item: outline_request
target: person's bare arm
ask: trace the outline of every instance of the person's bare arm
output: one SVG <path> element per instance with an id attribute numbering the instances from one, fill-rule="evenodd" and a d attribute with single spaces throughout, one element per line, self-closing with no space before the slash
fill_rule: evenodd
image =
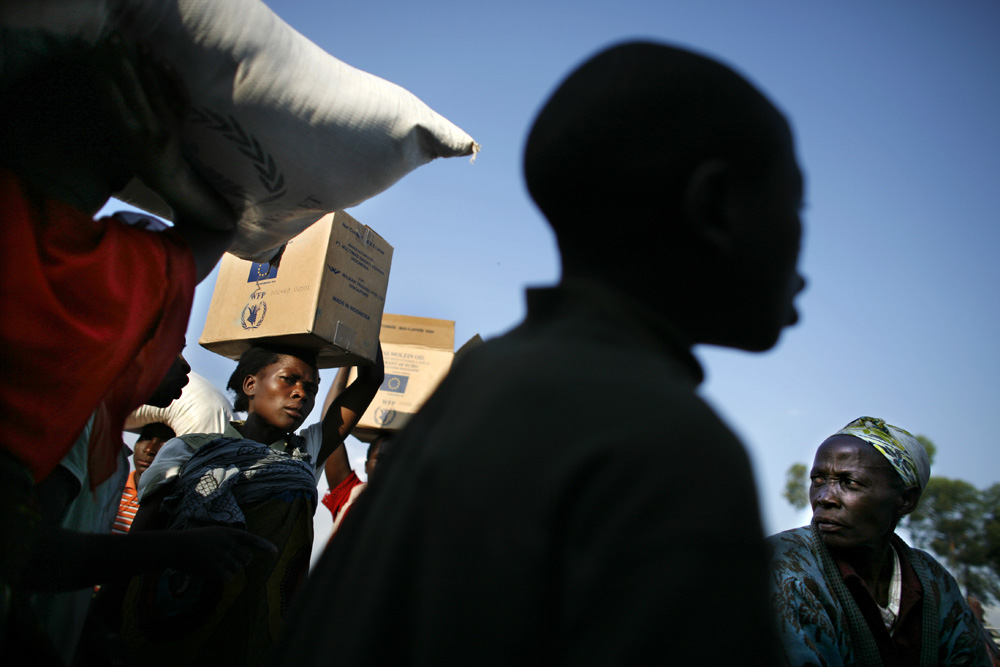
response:
<path id="1" fill-rule="evenodd" d="M 341 440 L 340 444 L 336 446 L 326 459 L 324 466 L 325 474 L 329 488 L 333 489 L 349 476 L 352 470 L 344 442 Z M 322 412 L 325 430 L 325 419 L 334 400 L 344 392 L 347 386 L 347 381 L 350 371 L 350 367 L 340 367 L 326 396 Z"/>
<path id="2" fill-rule="evenodd" d="M 114 544 L 83 543 L 83 547 L 99 554 L 110 548 L 118 550 L 125 549 L 127 553 L 145 554 L 150 549 L 159 550 L 151 563 L 144 563 L 139 567 L 131 566 L 100 580 L 101 588 L 91 604 L 91 611 L 111 627 L 116 627 L 121 623 L 120 614 L 123 600 L 132 576 L 165 565 L 197 574 L 227 578 L 248 563 L 254 548 L 275 554 L 273 546 L 263 541 L 247 542 L 227 528 L 207 533 L 196 531 L 166 531 L 166 520 L 159 512 L 160 504 L 173 488 L 175 480 L 171 480 L 144 496 L 127 536 L 133 541 Z M 89 571 L 86 577 L 94 577 Z"/>
<path id="3" fill-rule="evenodd" d="M 127 535 L 80 533 L 50 525 L 41 530 L 29 563 L 22 575 L 22 584 L 27 590 L 52 592 L 78 589 L 130 577 L 136 574 L 164 567 L 171 567 L 193 574 L 209 577 L 229 577 L 249 562 L 254 550 L 277 553 L 272 544 L 243 530 L 221 527 L 176 531 L 160 530 L 166 526 L 159 514 L 160 503 L 169 493 L 174 483 L 167 483 L 145 497 Z"/>
<path id="4" fill-rule="evenodd" d="M 53 592 L 81 589 L 125 576 L 129 576 L 169 566 L 191 574 L 209 577 L 228 578 L 248 564 L 255 551 L 278 553 L 273 544 L 241 529 L 222 527 L 211 527 L 188 530 L 168 531 L 155 530 L 131 532 L 125 535 L 82 533 L 56 528 L 42 531 L 28 564 L 22 573 L 20 584 L 27 590 Z"/>
<path id="5" fill-rule="evenodd" d="M 372 366 L 362 366 L 358 368 L 358 376 L 352 384 L 334 397 L 325 410 L 322 423 L 323 439 L 317 461 L 324 462 L 341 448 L 343 456 L 342 461 L 347 462 L 347 468 L 342 473 L 338 472 L 334 475 L 341 475 L 335 484 L 327 468 L 327 478 L 331 488 L 344 479 L 351 472 L 343 441 L 360 420 L 382 383 L 384 376 L 384 364 L 380 345 L 375 362 Z"/>
<path id="6" fill-rule="evenodd" d="M 321 419 L 326 417 L 328 411 L 332 403 L 339 395 L 343 393 L 347 386 L 347 380 L 349 376 L 351 367 L 339 367 L 324 401 L 321 415 Z"/>
<path id="7" fill-rule="evenodd" d="M 342 440 L 334 449 L 332 453 L 327 457 L 324 466 L 325 474 L 329 488 L 334 489 L 349 476 L 352 471 L 345 444 Z"/>
<path id="8" fill-rule="evenodd" d="M 115 37 L 110 47 L 107 62 L 109 77 L 108 94 L 129 147 L 136 174 L 145 185 L 160 195 L 174 211 L 174 229 L 186 240 L 194 256 L 199 283 L 210 272 L 231 243 L 235 233 L 236 218 L 231 207 L 192 166 L 183 155 L 179 131 L 190 107 L 183 84 L 167 63 L 157 63 L 143 46 L 131 50 Z"/>

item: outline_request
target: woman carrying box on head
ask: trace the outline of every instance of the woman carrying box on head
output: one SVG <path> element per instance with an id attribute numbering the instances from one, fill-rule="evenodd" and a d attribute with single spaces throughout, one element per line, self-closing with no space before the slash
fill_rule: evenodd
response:
<path id="1" fill-rule="evenodd" d="M 276 544 L 278 555 L 248 552 L 239 555 L 248 563 L 243 573 L 224 583 L 197 579 L 168 570 L 133 578 L 124 599 L 122 637 L 144 664 L 177 664 L 178 659 L 193 658 L 204 664 L 255 664 L 264 659 L 291 599 L 307 574 L 312 544 L 312 518 L 317 502 L 316 481 L 325 461 L 357 423 L 380 386 L 384 370 L 380 350 L 373 366 L 360 367 L 357 381 L 336 397 L 321 421 L 295 434 L 314 407 L 320 382 L 314 354 L 296 348 L 264 345 L 250 348 L 241 357 L 227 387 L 236 394 L 235 409 L 248 412 L 245 422 L 232 422 L 223 434 L 195 434 L 173 439 L 164 446 L 142 479 L 139 490 L 141 506 L 132 530 L 183 529 L 219 524 L 239 526 Z"/>

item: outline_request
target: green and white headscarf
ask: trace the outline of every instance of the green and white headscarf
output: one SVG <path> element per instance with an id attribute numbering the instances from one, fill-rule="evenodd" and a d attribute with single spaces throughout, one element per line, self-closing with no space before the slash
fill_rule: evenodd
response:
<path id="1" fill-rule="evenodd" d="M 851 435 L 868 442 L 887 459 L 902 479 L 906 487 L 917 486 L 923 491 L 927 484 L 930 474 L 930 463 L 925 449 L 915 437 L 903 429 L 887 424 L 881 419 L 870 417 L 862 417 L 853 421 L 834 435 Z"/>

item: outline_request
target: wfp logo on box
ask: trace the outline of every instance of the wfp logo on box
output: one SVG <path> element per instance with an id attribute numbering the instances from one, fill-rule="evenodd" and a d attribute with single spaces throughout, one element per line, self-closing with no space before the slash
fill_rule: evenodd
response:
<path id="1" fill-rule="evenodd" d="M 246 330 L 256 329 L 262 325 L 267 312 L 267 305 L 264 299 L 266 292 L 258 287 L 250 296 L 246 306 L 242 309 L 240 317 L 241 326 Z"/>
<path id="2" fill-rule="evenodd" d="M 392 424 L 398 414 L 395 409 L 385 409 L 380 407 L 375 409 L 375 421 L 379 426 L 386 427 Z"/>
<path id="3" fill-rule="evenodd" d="M 267 310 L 266 302 L 260 301 L 248 303 L 241 312 L 241 325 L 245 330 L 256 329 L 263 323 Z"/>
<path id="4" fill-rule="evenodd" d="M 386 374 L 379 390 L 396 393 L 405 393 L 408 380 L 408 376 L 393 374 Z"/>
<path id="5" fill-rule="evenodd" d="M 247 282 L 250 283 L 265 280 L 275 279 L 278 271 L 278 266 L 273 266 L 269 263 L 252 262 Z"/>

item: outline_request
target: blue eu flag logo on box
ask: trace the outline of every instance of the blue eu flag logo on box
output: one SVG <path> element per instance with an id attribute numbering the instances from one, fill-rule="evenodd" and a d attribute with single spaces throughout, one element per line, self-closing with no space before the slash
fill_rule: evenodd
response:
<path id="1" fill-rule="evenodd" d="M 252 262 L 247 282 L 249 283 L 272 279 L 276 278 L 278 270 L 278 266 L 273 266 L 269 263 Z"/>
<path id="2" fill-rule="evenodd" d="M 408 376 L 391 374 L 386 374 L 379 390 L 397 393 L 405 393 L 408 380 Z"/>

